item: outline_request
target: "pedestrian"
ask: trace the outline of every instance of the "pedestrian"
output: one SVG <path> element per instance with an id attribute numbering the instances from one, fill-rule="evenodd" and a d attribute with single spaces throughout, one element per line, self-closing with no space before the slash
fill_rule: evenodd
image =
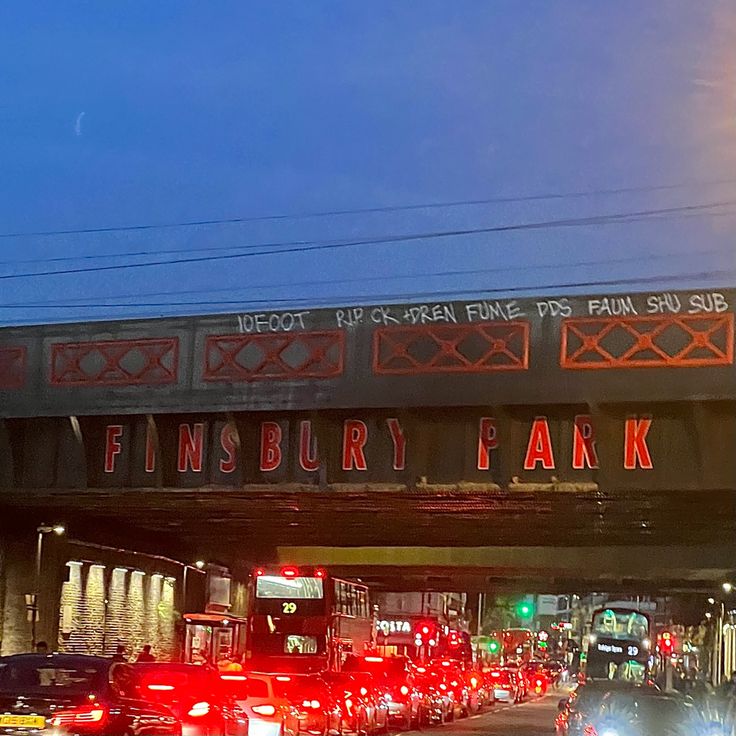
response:
<path id="1" fill-rule="evenodd" d="M 151 652 L 152 648 L 150 644 L 143 645 L 143 647 L 136 660 L 136 663 L 156 662 L 155 656 Z"/>
<path id="2" fill-rule="evenodd" d="M 116 648 L 116 652 L 112 657 L 113 662 L 127 662 L 127 659 L 125 655 L 126 651 L 126 647 L 120 643 Z"/>
<path id="3" fill-rule="evenodd" d="M 35 652 L 39 654 L 44 654 L 44 655 L 49 653 L 49 649 L 48 645 L 46 641 L 38 641 L 35 646 Z"/>

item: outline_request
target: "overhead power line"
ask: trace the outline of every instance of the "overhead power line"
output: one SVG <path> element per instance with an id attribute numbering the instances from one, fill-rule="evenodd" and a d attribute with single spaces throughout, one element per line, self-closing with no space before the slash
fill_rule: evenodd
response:
<path id="1" fill-rule="evenodd" d="M 254 216 L 243 216 L 228 218 L 220 218 L 115 226 L 0 233 L 0 238 L 41 237 L 67 235 L 95 234 L 180 228 L 269 221 L 292 220 L 364 214 L 395 212 L 456 207 L 552 200 L 558 200 L 678 190 L 696 187 L 700 188 L 736 184 L 736 179 L 684 182 L 671 184 L 651 185 L 567 192 L 551 192 L 528 195 L 506 196 L 401 205 L 394 205 L 347 209 L 324 210 Z"/>
<path id="2" fill-rule="evenodd" d="M 641 277 L 564 282 L 530 286 L 514 286 L 492 289 L 475 289 L 471 288 L 414 292 L 400 292 L 366 295 L 344 294 L 316 297 L 299 297 L 238 300 L 204 300 L 193 302 L 149 302 L 134 304 L 125 302 L 119 303 L 108 302 L 83 305 L 72 305 L 68 303 L 55 303 L 36 306 L 30 305 L 17 305 L 13 308 L 35 309 L 70 308 L 90 309 L 171 307 L 234 306 L 242 308 L 272 306 L 273 308 L 284 309 L 297 306 L 314 308 L 338 306 L 347 303 L 366 304 L 407 302 L 418 299 L 448 299 L 467 296 L 504 298 L 512 294 L 534 293 L 543 296 L 545 291 L 562 289 L 604 287 L 639 286 L 665 283 L 670 284 L 715 279 L 733 279 L 736 275 L 736 268 L 711 270 L 684 274 L 675 274 Z"/>
<path id="3" fill-rule="evenodd" d="M 0 280 L 105 272 L 154 267 L 235 260 L 268 255 L 272 256 L 292 253 L 349 248 L 358 246 L 431 240 L 495 233 L 583 226 L 608 225 L 661 215 L 690 213 L 736 205 L 736 200 L 723 201 L 673 207 L 649 209 L 599 215 L 589 217 L 557 219 L 485 227 L 403 234 L 326 243 L 318 241 L 306 245 L 290 246 L 274 250 L 253 250 L 243 253 L 232 253 L 210 256 L 202 256 L 108 265 L 83 267 L 0 275 Z M 278 244 L 266 244 L 270 248 L 278 247 Z"/>
<path id="4" fill-rule="evenodd" d="M 235 287 L 222 287 L 202 289 L 183 289 L 179 290 L 107 295 L 106 299 L 134 299 L 188 295 L 228 293 L 239 291 L 263 291 L 269 289 L 291 288 L 391 281 L 412 279 L 445 278 L 450 277 L 553 270 L 565 270 L 598 266 L 611 266 L 629 263 L 642 263 L 693 256 L 695 252 L 691 249 L 687 251 L 655 253 L 617 258 L 610 258 L 579 261 L 571 263 L 536 264 L 532 266 L 504 266 L 489 268 L 460 269 L 386 275 L 273 283 L 260 285 L 242 285 Z M 49 304 L 58 304 L 58 298 L 49 300 L 16 302 L 3 305 L 0 304 L 0 308 L 42 307 Z M 731 255 L 734 250 L 730 247 L 709 249 L 696 252 L 699 258 L 715 255 Z M 65 305 L 83 308 L 85 302 L 93 302 L 100 297 L 79 297 L 65 300 Z M 197 304 L 197 302 L 180 302 L 179 304 Z M 129 306 L 136 306 L 136 302 L 132 302 Z"/>
<path id="5" fill-rule="evenodd" d="M 341 244 L 347 241 L 344 237 L 333 239 L 280 241 L 271 243 L 224 245 L 210 246 L 181 247 L 166 249 L 157 248 L 119 253 L 85 254 L 70 256 L 40 257 L 8 261 L 0 261 L 0 265 L 16 266 L 20 265 L 94 261 L 118 260 L 126 258 L 152 256 L 172 255 L 186 253 L 244 252 L 250 250 L 267 247 L 278 248 L 290 246 L 303 246 L 319 244 Z M 725 212 L 716 212 L 707 211 L 703 212 L 684 213 L 677 215 L 654 215 L 647 218 L 627 218 L 626 221 L 635 222 L 645 219 L 663 219 L 701 217 L 726 217 L 736 215 L 735 211 Z"/>

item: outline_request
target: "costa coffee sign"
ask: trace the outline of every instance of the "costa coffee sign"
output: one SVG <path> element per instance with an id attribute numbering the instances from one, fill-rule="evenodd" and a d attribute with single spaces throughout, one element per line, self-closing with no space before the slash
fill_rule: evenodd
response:
<path id="1" fill-rule="evenodd" d="M 258 472 L 265 475 L 278 472 L 286 466 L 296 466 L 305 473 L 317 473 L 327 461 L 311 419 L 302 419 L 296 423 L 296 438 L 289 437 L 283 422 L 261 421 L 248 439 L 243 437 L 236 421 L 221 422 L 215 433 L 207 422 L 180 422 L 176 427 L 175 467 L 178 474 L 201 474 L 214 464 L 219 473 L 226 476 L 247 471 L 245 457 L 255 451 Z M 390 468 L 396 472 L 405 471 L 412 451 L 411 436 L 419 441 L 415 431 L 410 433 L 398 417 L 385 417 L 382 422 L 369 423 L 362 419 L 350 418 L 343 421 L 338 437 L 330 437 L 340 445 L 328 448 L 330 458 L 338 451 L 339 469 L 346 473 L 368 473 L 373 462 L 386 465 L 385 453 L 376 458 L 374 445 L 381 444 L 389 449 Z M 550 420 L 544 416 L 535 417 L 528 425 L 518 467 L 522 471 L 593 470 L 600 468 L 600 462 L 595 423 L 590 415 L 576 415 L 570 425 L 569 452 L 555 446 Z M 622 442 L 616 451 L 624 470 L 653 470 L 654 462 L 649 440 L 654 420 L 646 416 L 630 416 L 623 420 Z M 490 415 L 478 418 L 473 444 L 476 471 L 491 471 L 494 465 L 494 455 L 504 451 L 505 439 L 501 423 Z M 121 423 L 105 424 L 102 469 L 109 476 L 117 472 L 137 429 Z M 145 447 L 140 459 L 144 473 L 156 473 L 160 460 L 161 444 L 155 431 L 149 427 L 145 433 Z M 255 446 L 244 448 L 244 439 L 255 440 Z M 378 432 L 382 437 L 371 437 Z"/>

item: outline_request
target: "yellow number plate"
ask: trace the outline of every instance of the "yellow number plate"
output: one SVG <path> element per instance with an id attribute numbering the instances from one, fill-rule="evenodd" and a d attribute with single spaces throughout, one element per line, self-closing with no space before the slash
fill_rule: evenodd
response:
<path id="1" fill-rule="evenodd" d="M 0 727 L 29 728 L 43 729 L 46 724 L 46 719 L 42 716 L 11 715 L 6 714 L 4 715 L 0 715 Z"/>

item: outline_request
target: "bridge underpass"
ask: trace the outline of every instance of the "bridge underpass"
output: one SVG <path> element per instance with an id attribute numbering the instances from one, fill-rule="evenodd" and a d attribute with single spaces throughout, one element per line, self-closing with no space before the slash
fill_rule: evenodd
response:
<path id="1" fill-rule="evenodd" d="M 630 314 L 600 312 L 608 297 L 568 297 L 565 312 L 550 312 L 544 299 L 521 299 L 479 311 L 475 302 L 450 302 L 425 309 L 410 304 L 352 311 L 323 309 L 304 312 L 298 322 L 285 316 L 239 315 L 13 328 L 0 331 L 0 530 L 6 540 L 32 540 L 39 524 L 63 521 L 74 539 L 188 561 L 203 559 L 228 565 L 242 578 L 249 564 L 313 555 L 381 586 L 440 588 L 452 581 L 467 591 L 536 585 L 545 590 L 710 591 L 736 570 L 736 453 L 724 450 L 736 446 L 736 374 L 734 370 L 734 291 L 725 290 L 709 302 L 680 293 L 679 304 L 719 304 L 718 311 L 676 314 L 655 311 L 664 301 L 645 293 L 627 296 Z"/>
<path id="2" fill-rule="evenodd" d="M 628 591 L 632 593 L 711 591 L 736 574 L 736 504 L 732 493 L 588 493 L 467 491 L 376 491 L 304 492 L 277 488 L 237 491 L 213 489 L 129 490 L 122 497 L 115 491 L 36 491 L 5 495 L 0 528 L 7 534 L 32 533 L 38 524 L 63 520 L 74 538 L 188 560 L 205 558 L 242 570 L 252 565 L 271 562 L 326 565 L 386 589 L 446 589 L 450 584 L 464 591 L 517 590 L 529 587 L 554 591 L 585 590 Z"/>

